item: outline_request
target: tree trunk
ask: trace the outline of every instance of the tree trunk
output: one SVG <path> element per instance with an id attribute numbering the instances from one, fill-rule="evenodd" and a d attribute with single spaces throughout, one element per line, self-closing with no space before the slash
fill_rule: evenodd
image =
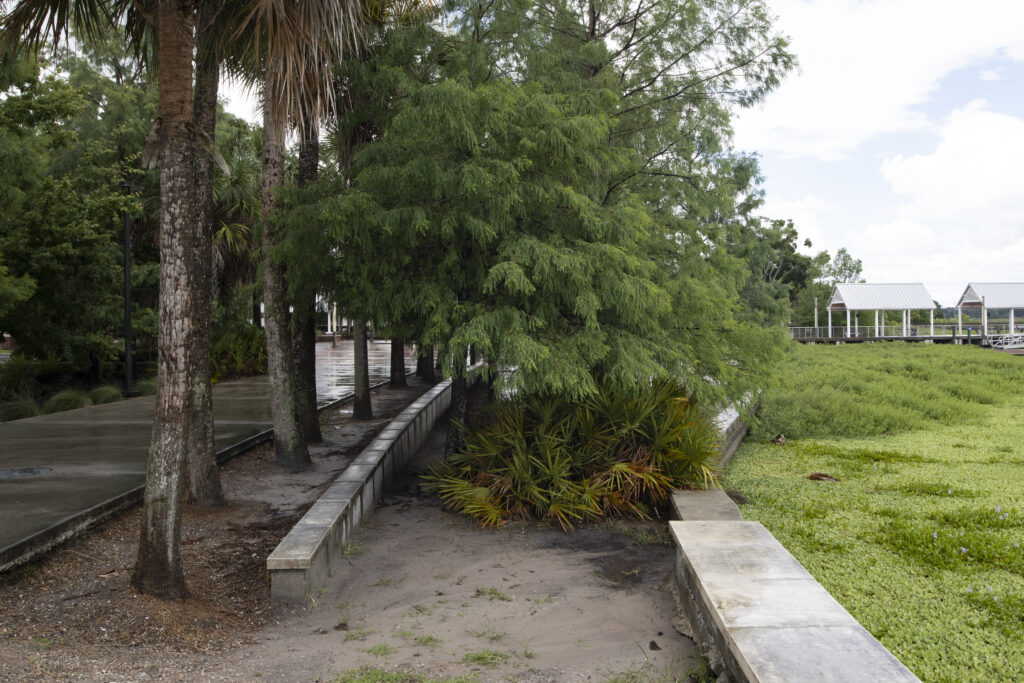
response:
<path id="1" fill-rule="evenodd" d="M 405 350 L 403 341 L 398 338 L 393 338 L 390 343 L 391 357 L 389 385 L 395 387 L 403 387 L 407 386 L 405 361 Z"/>
<path id="2" fill-rule="evenodd" d="M 188 366 L 197 358 L 188 351 L 193 342 L 194 274 L 189 267 L 195 243 L 192 144 L 189 128 L 192 118 L 192 86 L 193 19 L 192 4 L 178 0 L 165 0 L 158 4 L 157 30 L 160 70 L 159 84 L 160 187 L 161 199 L 159 230 L 160 263 L 158 353 L 158 380 L 151 445 L 149 454 L 137 559 L 131 582 L 140 592 L 166 599 L 180 599 L 188 596 L 181 561 L 181 509 L 184 497 L 185 457 L 193 399 L 192 368 Z"/>
<path id="3" fill-rule="evenodd" d="M 462 347 L 455 347 L 452 354 L 452 388 L 448 430 L 445 447 L 445 458 L 465 448 L 465 434 L 462 426 L 465 422 L 467 410 L 467 395 L 468 391 L 466 374 L 466 349 Z"/>
<path id="4" fill-rule="evenodd" d="M 213 191 L 214 161 L 199 144 L 193 144 L 195 176 L 196 241 L 192 264 L 196 274 L 193 305 L 195 330 L 189 351 L 196 355 L 192 366 L 195 373 L 191 379 L 194 395 L 190 420 L 188 456 L 188 498 L 190 502 L 204 506 L 217 506 L 225 503 L 215 452 L 210 353 L 211 347 L 213 264 L 212 259 L 214 208 Z M 220 3 L 209 1 L 201 4 L 198 11 L 196 33 L 196 73 L 192 120 L 197 130 L 214 141 L 219 81 L 219 65 L 212 51 L 212 25 Z"/>
<path id="5" fill-rule="evenodd" d="M 353 320 L 354 372 L 354 392 L 353 417 L 357 419 L 372 419 L 373 415 L 369 384 L 368 353 L 366 322 L 360 319 Z"/>
<path id="6" fill-rule="evenodd" d="M 296 302 L 292 330 L 296 364 L 295 401 L 297 408 L 297 419 L 306 443 L 319 443 L 323 441 L 318 415 L 316 389 L 316 375 L 315 294 L 309 294 L 309 300 Z M 304 133 L 299 145 L 298 186 L 303 187 L 317 180 L 319 159 L 318 132 L 308 119 L 303 120 Z"/>
<path id="7" fill-rule="evenodd" d="M 273 83 L 275 67 L 271 65 L 267 70 L 264 104 L 264 132 L 262 158 L 262 198 L 264 282 L 263 295 L 272 417 L 274 432 L 275 458 L 278 465 L 294 472 L 308 469 L 311 461 L 297 417 L 295 378 L 296 368 L 290 331 L 288 305 L 286 294 L 285 266 L 271 254 L 279 239 L 278 229 L 269 218 L 275 204 L 275 193 L 284 183 L 285 135 L 285 114 Z"/>
<path id="8" fill-rule="evenodd" d="M 421 353 L 418 357 L 417 362 L 417 373 L 424 381 L 432 383 L 436 381 L 434 358 L 434 346 L 427 346 L 421 348 Z"/>

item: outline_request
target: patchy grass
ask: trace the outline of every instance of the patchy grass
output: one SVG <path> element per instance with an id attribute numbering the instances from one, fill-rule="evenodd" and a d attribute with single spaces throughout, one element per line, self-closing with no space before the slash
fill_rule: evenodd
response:
<path id="1" fill-rule="evenodd" d="M 364 649 L 363 651 L 374 656 L 383 657 L 396 653 L 397 649 L 387 644 L 380 644 Z"/>
<path id="2" fill-rule="evenodd" d="M 741 490 L 751 503 L 742 507 L 745 518 L 761 521 L 868 630 L 925 681 L 1024 680 L 1024 491 L 1024 448 L 1020 434 L 1020 409 L 1024 386 L 1024 360 L 974 348 L 881 344 L 795 349 L 780 388 L 765 395 L 765 419 L 755 437 L 784 432 L 790 440 L 783 446 L 750 442 L 742 447 L 724 475 L 725 486 Z M 851 399 L 818 401 L 843 392 L 833 381 L 857 384 Z M 828 473 L 840 481 L 812 481 L 805 478 L 812 472 Z M 866 419 L 892 409 L 897 418 Z"/>
<path id="3" fill-rule="evenodd" d="M 477 588 L 474 597 L 486 597 L 491 601 L 496 599 L 502 601 L 509 602 L 513 601 L 513 598 L 496 588 L 490 587 L 492 588 Z"/>
<path id="4" fill-rule="evenodd" d="M 332 679 L 333 683 L 476 683 L 477 679 L 471 676 L 461 676 L 453 678 L 436 679 L 417 673 L 389 672 L 372 668 L 365 668 L 338 674 Z"/>
<path id="5" fill-rule="evenodd" d="M 510 659 L 510 654 L 494 650 L 480 650 L 466 653 L 462 659 L 463 663 L 484 666 L 490 668 L 494 668 L 503 664 Z"/>

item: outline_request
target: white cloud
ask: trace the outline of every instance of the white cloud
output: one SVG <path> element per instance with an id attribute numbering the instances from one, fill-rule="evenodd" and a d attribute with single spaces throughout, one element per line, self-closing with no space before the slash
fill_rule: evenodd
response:
<path id="1" fill-rule="evenodd" d="M 1024 120 L 990 111 L 983 100 L 975 100 L 962 109 L 952 112 L 938 130 L 940 141 L 932 153 L 905 157 L 899 154 L 882 162 L 881 173 L 896 195 L 908 199 L 900 211 L 903 216 L 949 224 L 969 226 L 975 231 L 1019 231 L 1024 225 L 1024 194 L 1022 188 L 1020 159 L 1024 158 Z"/>
<path id="2" fill-rule="evenodd" d="M 992 69 L 984 69 L 979 74 L 979 78 L 984 81 L 999 81 L 1004 79 L 997 67 Z"/>
<path id="3" fill-rule="evenodd" d="M 742 149 L 778 152 L 785 155 L 838 159 L 875 135 L 928 128 L 928 120 L 913 108 L 926 102 L 944 74 L 998 56 L 1024 60 L 1024 3 L 1019 0 L 978 0 L 970 3 L 954 0 L 772 0 L 771 6 L 779 15 L 779 28 L 792 37 L 792 47 L 801 62 L 800 71 L 789 76 L 778 91 L 769 95 L 763 106 L 741 113 L 736 123 L 736 145 Z"/>
<path id="4" fill-rule="evenodd" d="M 879 170 L 900 202 L 894 219 L 867 226 L 857 241 L 856 255 L 863 258 L 869 280 L 924 281 L 937 299 L 945 305 L 952 305 L 968 281 L 1024 281 L 1024 201 L 1019 160 L 1024 157 L 1024 120 L 989 110 L 984 101 L 977 100 L 951 113 L 938 129 L 939 141 L 931 153 L 909 156 L 897 155 L 884 160 Z"/>

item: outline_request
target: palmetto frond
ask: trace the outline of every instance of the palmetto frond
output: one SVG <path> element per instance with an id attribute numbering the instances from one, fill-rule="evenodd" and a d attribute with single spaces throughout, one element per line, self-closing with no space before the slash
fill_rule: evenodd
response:
<path id="1" fill-rule="evenodd" d="M 249 85 L 259 85 L 271 91 L 264 90 L 264 101 L 273 101 L 285 111 L 292 120 L 296 120 L 302 111 L 316 126 L 332 110 L 334 96 L 333 69 L 331 65 L 354 52 L 360 44 L 364 21 L 364 3 L 359 0 L 251 0 L 247 2 L 234 2 L 225 7 L 225 47 L 221 52 L 228 57 L 228 68 Z"/>
<path id="2" fill-rule="evenodd" d="M 118 0 L 22 0 L 13 5 L 3 18 L 2 23 L 4 35 L 3 42 L 8 49 L 18 45 L 34 50 L 50 41 L 57 43 L 68 38 L 70 33 L 89 38 L 97 38 L 108 31 L 124 8 L 124 4 Z"/>

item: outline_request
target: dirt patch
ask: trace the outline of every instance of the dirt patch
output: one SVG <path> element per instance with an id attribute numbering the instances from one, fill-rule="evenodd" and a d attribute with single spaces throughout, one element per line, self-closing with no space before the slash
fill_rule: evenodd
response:
<path id="1" fill-rule="evenodd" d="M 443 678 L 468 675 L 482 681 L 526 681 L 687 680 L 686 672 L 699 669 L 691 641 L 672 628 L 676 607 L 673 591 L 674 551 L 668 544 L 665 523 L 615 521 L 581 527 L 569 535 L 556 528 L 511 523 L 496 531 L 484 531 L 467 518 L 444 511 L 435 496 L 418 494 L 418 478 L 414 473 L 397 482 L 395 490 L 357 535 L 351 551 L 310 608 L 283 610 L 261 633 L 263 642 L 243 648 L 224 662 L 240 676 L 276 680 L 329 680 L 340 672 L 367 667 Z M 421 471 L 442 454 L 445 431 L 439 427 L 419 454 L 413 466 Z"/>
<path id="2" fill-rule="evenodd" d="M 265 558 L 306 508 L 386 422 L 426 387 L 416 385 L 407 390 L 380 390 L 374 401 L 380 420 L 357 424 L 342 410 L 321 420 L 328 443 L 314 450 L 315 469 L 298 475 L 277 470 L 270 447 L 259 447 L 225 465 L 222 474 L 230 505 L 214 510 L 186 510 L 183 554 L 192 597 L 180 603 L 166 603 L 135 594 L 128 583 L 136 549 L 139 511 L 127 512 L 35 565 L 0 578 L 0 680 L 204 681 L 231 680 L 314 681 L 364 666 L 444 677 L 469 674 L 482 681 L 686 680 L 685 672 L 696 667 L 692 643 L 671 628 L 676 612 L 672 589 L 673 555 L 663 523 L 607 522 L 566 534 L 559 530 L 512 523 L 497 531 L 483 531 L 468 519 L 442 510 L 438 498 L 423 494 L 416 471 L 400 480 L 359 534 L 328 585 L 308 608 L 271 608 Z M 445 431 L 437 428 L 415 462 L 420 473 L 441 456 Z"/>

